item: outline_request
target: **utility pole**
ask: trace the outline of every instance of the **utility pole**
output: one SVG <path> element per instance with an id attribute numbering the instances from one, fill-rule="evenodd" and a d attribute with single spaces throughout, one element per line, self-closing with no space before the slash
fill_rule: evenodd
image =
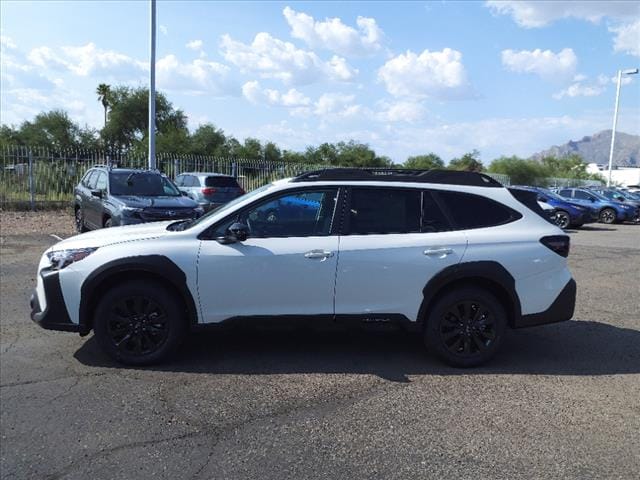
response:
<path id="1" fill-rule="evenodd" d="M 153 170 L 157 168 L 156 164 L 155 135 L 156 120 L 155 83 L 155 64 L 156 42 L 156 0 L 150 0 L 150 59 L 149 90 L 149 103 L 148 108 L 149 112 L 148 123 L 148 163 L 149 169 Z"/>
<path id="2" fill-rule="evenodd" d="M 628 75 L 638 74 L 638 69 L 636 69 L 618 70 L 617 75 L 617 83 L 615 104 L 614 113 L 613 126 L 611 140 L 608 170 L 607 187 L 611 187 L 612 169 L 613 157 L 618 114 L 620 92 L 622 76 L 623 74 Z"/>

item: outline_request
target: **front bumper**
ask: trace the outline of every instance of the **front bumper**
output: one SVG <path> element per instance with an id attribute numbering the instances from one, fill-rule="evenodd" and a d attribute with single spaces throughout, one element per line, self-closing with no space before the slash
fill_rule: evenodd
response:
<path id="1" fill-rule="evenodd" d="M 40 276 L 46 298 L 46 307 L 42 311 L 37 293 L 35 290 L 30 299 L 31 315 L 32 320 L 44 329 L 73 332 L 77 332 L 83 335 L 88 333 L 85 327 L 72 322 L 69 316 L 63 297 L 59 279 L 59 272 L 50 270 L 42 270 Z"/>
<path id="2" fill-rule="evenodd" d="M 524 315 L 515 322 L 515 328 L 520 328 L 559 322 L 572 319 L 575 307 L 576 295 L 577 288 L 575 280 L 571 279 L 566 285 L 547 310 L 534 314 Z"/>

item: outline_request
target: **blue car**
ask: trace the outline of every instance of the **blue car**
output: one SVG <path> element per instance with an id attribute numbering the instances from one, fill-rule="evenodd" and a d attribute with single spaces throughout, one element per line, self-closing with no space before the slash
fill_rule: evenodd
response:
<path id="1" fill-rule="evenodd" d="M 621 203 L 635 207 L 635 213 L 634 217 L 631 221 L 635 223 L 640 223 L 640 199 L 635 197 L 634 195 L 624 191 L 611 188 L 591 188 L 592 191 L 606 197 L 611 201 Z"/>
<path id="2" fill-rule="evenodd" d="M 637 208 L 631 205 L 613 201 L 591 190 L 584 188 L 561 188 L 558 193 L 562 196 L 574 203 L 597 208 L 599 213 L 599 222 L 607 224 L 612 224 L 617 222 L 634 221 L 637 214 Z"/>
<path id="3" fill-rule="evenodd" d="M 560 227 L 564 229 L 571 228 L 577 228 L 586 223 L 591 223 L 598 220 L 598 212 L 590 207 L 571 202 L 564 198 L 550 191 L 540 187 L 520 186 L 510 187 L 534 192 L 538 194 L 537 201 L 545 203 L 551 206 L 555 209 L 555 223 Z"/>

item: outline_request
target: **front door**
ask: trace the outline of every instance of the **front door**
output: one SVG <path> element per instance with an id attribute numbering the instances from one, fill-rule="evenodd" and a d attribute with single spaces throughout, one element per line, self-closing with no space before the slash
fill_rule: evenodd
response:
<path id="1" fill-rule="evenodd" d="M 282 193 L 257 202 L 222 222 L 212 236 L 223 236 L 232 223 L 239 222 L 249 226 L 250 233 L 246 241 L 223 245 L 215 240 L 202 240 L 198 264 L 198 288 L 202 317 L 207 324 L 235 317 L 293 315 L 333 315 L 335 280 L 339 241 L 334 223 L 338 188 L 318 188 Z"/>

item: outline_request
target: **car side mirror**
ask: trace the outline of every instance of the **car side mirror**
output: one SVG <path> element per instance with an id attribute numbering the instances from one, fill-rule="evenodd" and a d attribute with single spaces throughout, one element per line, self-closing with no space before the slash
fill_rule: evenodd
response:
<path id="1" fill-rule="evenodd" d="M 595 198 L 591 197 L 590 196 L 590 200 L 592 203 L 596 201 Z"/>
<path id="2" fill-rule="evenodd" d="M 103 196 L 103 191 L 98 189 L 93 189 L 95 190 L 91 190 L 91 195 L 93 196 L 101 199 Z"/>
<path id="3" fill-rule="evenodd" d="M 182 196 L 186 196 L 184 197 L 188 196 L 188 193 L 184 191 L 181 190 L 180 192 Z"/>
<path id="4" fill-rule="evenodd" d="M 547 198 L 543 197 L 538 197 L 538 201 L 545 203 L 549 202 L 548 201 Z"/>
<path id="5" fill-rule="evenodd" d="M 235 222 L 228 228 L 226 236 L 219 237 L 215 240 L 222 244 L 228 244 L 245 241 L 248 237 L 250 232 L 248 226 L 239 222 Z"/>

